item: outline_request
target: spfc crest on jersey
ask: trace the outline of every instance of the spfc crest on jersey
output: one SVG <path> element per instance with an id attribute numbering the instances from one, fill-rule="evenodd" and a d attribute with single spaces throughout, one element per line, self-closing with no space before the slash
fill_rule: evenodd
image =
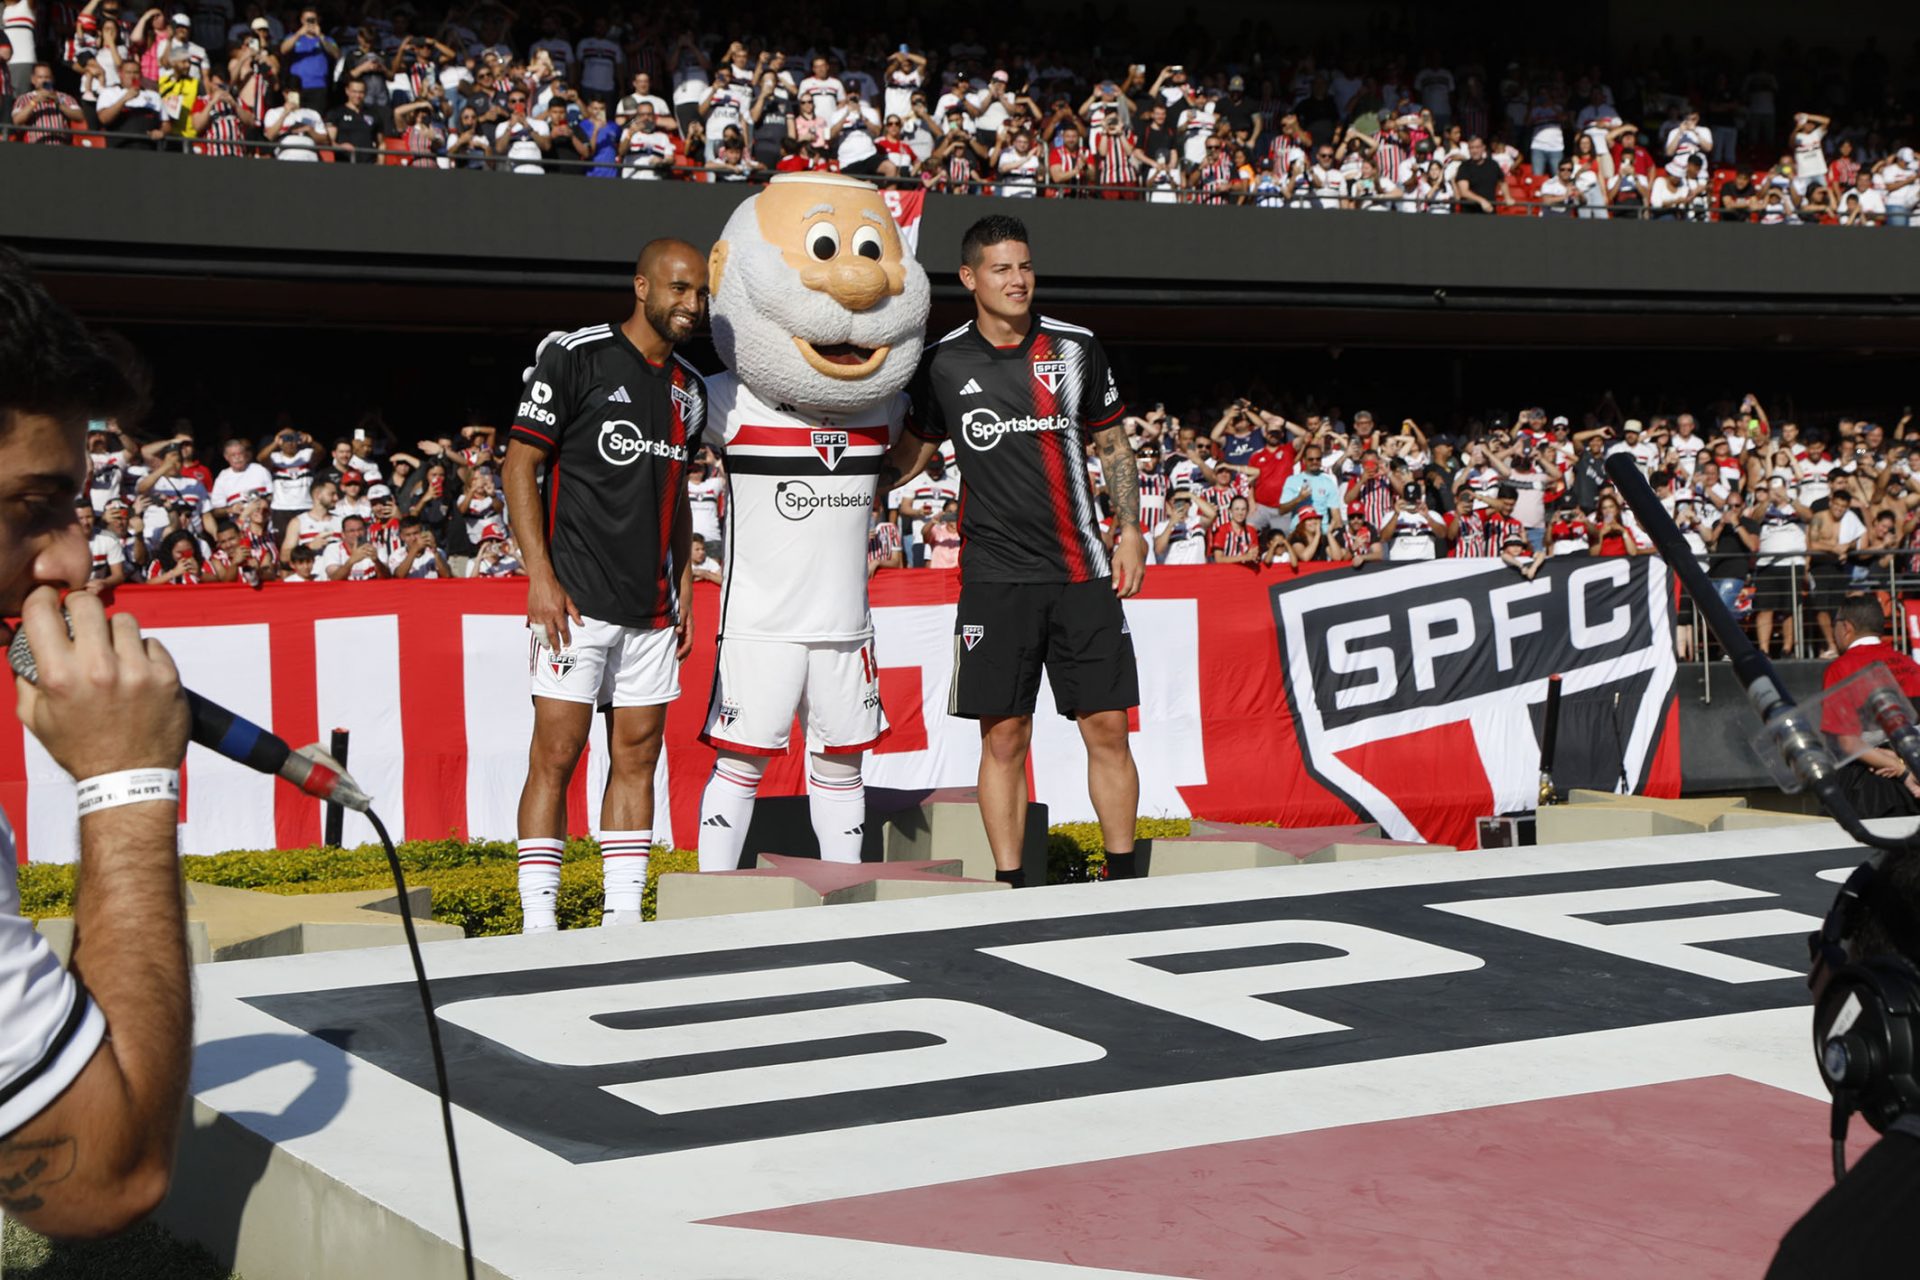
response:
<path id="1" fill-rule="evenodd" d="M 962 628 L 962 640 L 966 650 L 970 651 L 980 642 L 984 635 L 984 626 L 975 624 L 965 624 Z"/>
<path id="2" fill-rule="evenodd" d="M 1067 369 L 1067 361 L 1063 359 L 1036 361 L 1032 367 L 1034 378 L 1051 394 L 1055 393 L 1060 382 L 1064 379 Z"/>
<path id="3" fill-rule="evenodd" d="M 812 447 L 822 458 L 830 470 L 835 469 L 843 456 L 849 444 L 849 433 L 844 430 L 812 430 L 811 435 Z"/>
<path id="4" fill-rule="evenodd" d="M 719 725 L 723 728 L 731 728 L 740 715 L 740 709 L 736 703 L 731 700 L 722 700 L 718 716 Z"/>

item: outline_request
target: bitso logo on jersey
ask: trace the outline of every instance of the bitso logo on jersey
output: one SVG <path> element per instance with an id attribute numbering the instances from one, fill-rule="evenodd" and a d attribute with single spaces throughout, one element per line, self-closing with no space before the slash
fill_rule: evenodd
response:
<path id="1" fill-rule="evenodd" d="M 962 626 L 962 639 L 965 647 L 969 652 L 980 642 L 984 635 L 984 625 L 966 624 Z"/>
<path id="2" fill-rule="evenodd" d="M 1035 362 L 1032 367 L 1033 376 L 1050 394 L 1054 393 L 1067 372 L 1067 362 L 1063 360 L 1046 360 Z"/>
<path id="3" fill-rule="evenodd" d="M 1548 560 L 1534 580 L 1519 578 L 1500 559 L 1451 559 L 1364 575 L 1315 575 L 1274 587 L 1271 596 L 1295 732 L 1310 773 L 1362 817 L 1379 822 L 1393 839 L 1420 838 L 1417 829 L 1393 800 L 1402 783 L 1444 754 L 1466 791 L 1490 793 L 1494 814 L 1532 808 L 1537 801 L 1540 745 L 1535 715 L 1543 709 L 1549 675 L 1560 674 L 1564 692 L 1556 761 L 1589 785 L 1609 790 L 1622 775 L 1632 790 L 1644 784 L 1664 730 L 1674 678 L 1671 578 L 1657 557 Z"/>
<path id="4" fill-rule="evenodd" d="M 529 390 L 529 398 L 521 402 L 517 409 L 518 416 L 547 425 L 553 425 L 556 420 L 553 411 L 540 407 L 551 401 L 553 392 L 550 385 L 543 381 L 532 381 Z"/>
<path id="5" fill-rule="evenodd" d="M 848 447 L 849 435 L 845 430 L 813 430 L 811 434 L 812 447 L 818 452 L 830 470 L 835 468 Z"/>

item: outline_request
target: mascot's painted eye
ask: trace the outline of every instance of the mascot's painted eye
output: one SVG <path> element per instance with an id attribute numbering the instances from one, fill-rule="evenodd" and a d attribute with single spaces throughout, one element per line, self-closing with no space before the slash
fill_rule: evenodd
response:
<path id="1" fill-rule="evenodd" d="M 852 247 L 855 253 L 870 260 L 877 261 L 883 256 L 882 238 L 878 229 L 871 226 L 862 226 L 853 234 Z"/>
<path id="2" fill-rule="evenodd" d="M 804 240 L 808 254 L 813 258 L 821 262 L 829 261 L 837 255 L 840 245 L 838 228 L 831 222 L 823 220 L 814 224 L 806 230 Z"/>

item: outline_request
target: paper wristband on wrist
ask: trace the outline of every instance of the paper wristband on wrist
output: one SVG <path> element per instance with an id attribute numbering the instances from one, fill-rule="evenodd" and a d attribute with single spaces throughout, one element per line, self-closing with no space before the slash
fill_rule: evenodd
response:
<path id="1" fill-rule="evenodd" d="M 179 775 L 176 769 L 145 768 L 103 774 L 81 781 L 76 788 L 78 816 L 83 818 L 91 813 L 123 805 L 156 801 L 167 801 L 177 804 L 179 797 Z"/>

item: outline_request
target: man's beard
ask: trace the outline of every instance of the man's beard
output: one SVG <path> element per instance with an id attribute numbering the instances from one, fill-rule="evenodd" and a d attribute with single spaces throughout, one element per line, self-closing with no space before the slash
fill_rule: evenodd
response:
<path id="1" fill-rule="evenodd" d="M 668 346 L 677 343 L 673 325 L 674 309 L 670 304 L 657 307 L 650 298 L 643 305 L 643 314 L 647 322 Z"/>

